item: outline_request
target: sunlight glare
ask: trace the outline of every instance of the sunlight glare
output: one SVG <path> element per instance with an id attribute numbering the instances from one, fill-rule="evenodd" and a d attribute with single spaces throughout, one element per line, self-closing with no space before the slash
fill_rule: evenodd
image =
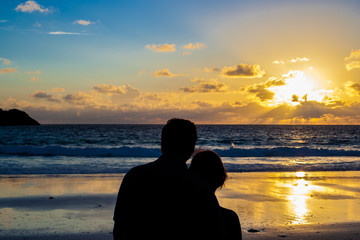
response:
<path id="1" fill-rule="evenodd" d="M 286 84 L 281 86 L 276 86 L 269 88 L 275 93 L 274 100 L 274 104 L 279 104 L 288 103 L 294 106 L 298 105 L 302 102 L 313 100 L 322 100 L 323 96 L 321 96 L 319 92 L 315 91 L 317 87 L 317 81 L 309 77 L 302 71 L 291 71 L 287 74 L 282 75 Z"/>
<path id="2" fill-rule="evenodd" d="M 297 224 L 306 223 L 306 218 L 308 210 L 309 212 L 307 205 L 307 201 L 309 197 L 309 193 L 310 191 L 308 182 L 302 179 L 300 179 L 295 182 L 291 188 L 291 193 L 288 197 L 288 199 L 291 203 L 293 207 L 293 211 L 295 216 L 295 221 L 293 221 L 293 224 Z M 299 172 L 300 173 L 304 173 L 305 176 L 304 172 Z M 296 177 L 298 174 L 298 173 L 297 174 L 296 172 Z"/>
<path id="3" fill-rule="evenodd" d="M 301 178 L 305 176 L 305 172 L 301 171 L 299 172 L 297 172 L 295 173 L 296 177 L 297 177 Z"/>

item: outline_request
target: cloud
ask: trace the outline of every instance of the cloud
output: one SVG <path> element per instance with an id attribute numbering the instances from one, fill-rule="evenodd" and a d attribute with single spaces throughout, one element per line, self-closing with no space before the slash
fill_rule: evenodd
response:
<path id="1" fill-rule="evenodd" d="M 0 62 L 1 61 L 4 63 L 2 64 L 7 64 L 7 65 L 11 64 L 11 61 L 7 59 L 3 58 L 0 58 Z"/>
<path id="2" fill-rule="evenodd" d="M 162 69 L 154 72 L 154 76 L 159 77 L 169 77 L 171 78 L 177 76 L 182 76 L 184 75 L 180 73 L 178 74 L 171 73 L 169 69 L 165 68 L 166 69 Z"/>
<path id="3" fill-rule="evenodd" d="M 298 58 L 292 59 L 289 61 L 293 63 L 300 62 L 309 61 L 309 58 L 304 57 L 302 58 L 296 57 Z"/>
<path id="4" fill-rule="evenodd" d="M 70 94 L 63 96 L 63 100 L 68 103 L 75 107 L 88 108 L 96 108 L 111 109 L 115 109 L 119 106 L 130 104 L 136 97 L 140 96 L 141 92 L 135 88 L 129 85 L 118 86 L 110 84 L 99 84 L 94 86 L 92 91 L 86 92 L 81 91 Z"/>
<path id="5" fill-rule="evenodd" d="M 57 31 L 52 31 L 54 32 L 50 32 L 47 34 L 54 35 L 80 35 L 80 33 L 72 32 Z"/>
<path id="6" fill-rule="evenodd" d="M 31 76 L 30 80 L 33 81 L 38 81 L 41 79 L 38 77 L 32 75 L 35 75 L 40 75 L 41 73 L 41 71 L 39 70 L 37 70 L 33 72 L 31 71 L 26 71 L 25 74 L 31 75 L 33 76 Z"/>
<path id="7" fill-rule="evenodd" d="M 275 93 L 267 89 L 262 85 L 255 85 L 257 86 L 250 87 L 248 90 L 249 93 L 253 93 L 254 94 L 262 101 L 270 100 L 274 98 Z"/>
<path id="8" fill-rule="evenodd" d="M 295 94 L 293 94 L 292 97 L 292 102 L 299 102 L 299 96 Z"/>
<path id="9" fill-rule="evenodd" d="M 125 85 L 121 86 L 117 86 L 120 87 L 123 89 L 123 93 L 121 94 L 113 94 L 111 97 L 111 99 L 112 103 L 120 105 L 128 104 L 133 102 L 133 100 L 141 95 L 141 92 L 137 89 L 129 85 Z"/>
<path id="10" fill-rule="evenodd" d="M 188 87 L 180 88 L 183 92 L 190 93 L 200 93 L 219 92 L 226 92 L 226 91 L 228 87 L 226 84 L 219 82 L 216 80 L 204 80 L 202 79 L 200 80 L 197 79 L 192 82 L 198 82 L 199 84 L 195 86 L 191 87 Z"/>
<path id="11" fill-rule="evenodd" d="M 133 87 L 129 85 L 117 86 L 110 84 L 100 84 L 95 86 L 94 85 L 93 89 L 100 93 L 111 95 L 116 94 L 125 94 L 131 91 L 135 91 L 138 92 L 138 90 Z"/>
<path id="12" fill-rule="evenodd" d="M 349 87 L 355 91 L 359 94 L 360 94 L 360 84 L 358 83 L 351 83 L 351 85 Z"/>
<path id="13" fill-rule="evenodd" d="M 3 68 L 5 69 L 0 69 L 0 74 L 5 73 L 13 73 L 18 72 L 18 70 L 14 68 Z"/>
<path id="14" fill-rule="evenodd" d="M 55 102 L 59 103 L 62 102 L 58 99 L 54 98 L 54 96 L 50 94 L 48 94 L 45 92 L 40 90 L 38 91 L 37 91 L 30 96 L 36 99 L 40 99 L 41 101 L 41 99 L 51 102 Z"/>
<path id="15" fill-rule="evenodd" d="M 166 44 L 161 44 L 155 45 L 157 44 L 146 45 L 145 48 L 151 50 L 155 52 L 175 52 L 176 50 L 175 46 L 177 45 L 173 44 L 170 44 L 164 43 Z"/>
<path id="16" fill-rule="evenodd" d="M 203 43 L 199 42 L 198 42 L 194 44 L 192 43 L 190 43 L 184 46 L 183 48 L 189 50 L 195 50 L 205 48 L 207 47 L 207 45 Z"/>
<path id="17" fill-rule="evenodd" d="M 285 61 L 283 60 L 276 60 L 272 62 L 275 64 L 285 64 Z"/>
<path id="18" fill-rule="evenodd" d="M 305 62 L 310 61 L 310 59 L 306 57 L 300 58 L 301 57 L 297 57 L 289 60 L 276 60 L 272 62 L 275 64 L 281 64 L 290 63 Z"/>
<path id="19" fill-rule="evenodd" d="M 219 72 L 220 70 L 220 69 L 216 67 L 211 67 L 213 68 L 204 68 L 204 71 L 207 72 Z"/>
<path id="20" fill-rule="evenodd" d="M 354 69 L 360 68 L 360 49 L 359 49 L 355 51 L 352 50 L 350 54 L 350 56 L 345 58 L 346 63 L 346 67 L 347 71 L 350 71 Z"/>
<path id="21" fill-rule="evenodd" d="M 266 82 L 258 84 L 248 87 L 247 91 L 250 93 L 254 94 L 262 101 L 272 100 L 274 97 L 275 93 L 269 90 L 268 88 L 276 86 L 282 86 L 286 84 L 284 79 L 269 78 Z"/>
<path id="22" fill-rule="evenodd" d="M 225 66 L 222 70 L 222 74 L 227 77 L 236 78 L 260 78 L 264 76 L 265 75 L 265 71 L 261 69 L 260 70 L 260 65 L 251 65 L 243 64 L 239 64 L 235 66 Z"/>
<path id="23" fill-rule="evenodd" d="M 40 75 L 41 73 L 41 71 L 39 70 L 37 70 L 33 72 L 31 71 L 26 71 L 25 74 L 32 75 Z"/>
<path id="24" fill-rule="evenodd" d="M 92 24 L 95 24 L 95 22 L 92 22 L 88 20 L 83 20 L 79 19 L 81 20 L 77 20 L 72 23 L 77 24 L 85 26 Z"/>
<path id="25" fill-rule="evenodd" d="M 96 94 L 86 93 L 88 92 L 83 92 L 79 91 L 72 94 L 68 94 L 62 98 L 62 99 L 71 104 L 78 105 L 86 105 L 90 106 L 93 105 L 97 105 L 96 103 L 96 99 L 95 101 L 93 100 L 97 97 Z"/>
<path id="26" fill-rule="evenodd" d="M 138 75 L 141 76 L 147 72 L 146 70 L 140 70 L 142 71 L 138 72 Z"/>
<path id="27" fill-rule="evenodd" d="M 54 89 L 53 87 L 51 91 L 54 92 L 63 92 L 66 90 L 64 88 L 54 87 Z"/>
<path id="28" fill-rule="evenodd" d="M 285 78 L 287 77 L 285 74 L 285 77 L 278 79 L 273 77 L 269 78 L 266 82 L 261 84 L 262 85 L 267 88 L 277 86 L 281 86 L 286 85 Z"/>
<path id="29" fill-rule="evenodd" d="M 40 5 L 35 1 L 27 1 L 27 2 L 20 4 L 15 8 L 16 11 L 21 12 L 26 12 L 31 13 L 35 11 L 38 11 L 42 13 L 47 13 L 51 10 L 48 8 L 46 8 Z"/>

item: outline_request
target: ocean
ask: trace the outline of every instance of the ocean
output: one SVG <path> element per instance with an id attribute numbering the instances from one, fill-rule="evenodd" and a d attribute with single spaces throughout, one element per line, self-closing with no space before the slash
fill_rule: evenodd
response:
<path id="1" fill-rule="evenodd" d="M 40 126 L 18 126 L 0 127 L 0 174 L 4 175 L 17 174 L 86 174 L 125 173 L 132 167 L 152 161 L 161 155 L 160 148 L 161 125 L 42 125 Z M 208 149 L 216 151 L 222 158 L 227 171 L 232 172 L 311 171 L 353 171 L 360 170 L 360 126 L 300 125 L 198 125 L 198 138 L 196 149 Z"/>

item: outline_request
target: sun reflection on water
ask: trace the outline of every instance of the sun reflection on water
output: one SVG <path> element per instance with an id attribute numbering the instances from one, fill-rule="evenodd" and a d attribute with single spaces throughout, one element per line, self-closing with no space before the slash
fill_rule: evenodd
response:
<path id="1" fill-rule="evenodd" d="M 307 201 L 309 197 L 309 191 L 310 193 L 309 185 L 307 181 L 303 179 L 298 179 L 291 187 L 291 191 L 289 196 L 288 194 L 288 199 L 293 206 L 293 211 L 295 216 L 295 220 L 291 223 L 296 224 L 306 223 L 306 217 L 309 210 L 307 206 Z"/>
<path id="2" fill-rule="evenodd" d="M 296 178 L 290 182 L 284 185 L 289 188 L 289 194 L 286 196 L 289 201 L 289 206 L 290 210 L 293 214 L 294 219 L 291 223 L 295 225 L 298 224 L 303 224 L 307 223 L 307 218 L 309 214 L 308 201 L 311 197 L 311 192 L 317 187 L 310 184 L 308 181 L 303 178 L 306 177 L 306 172 L 296 172 L 295 175 Z"/>

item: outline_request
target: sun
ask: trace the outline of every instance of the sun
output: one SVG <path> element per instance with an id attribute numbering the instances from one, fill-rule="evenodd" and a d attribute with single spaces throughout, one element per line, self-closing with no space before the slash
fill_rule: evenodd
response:
<path id="1" fill-rule="evenodd" d="M 286 103 L 290 104 L 294 106 L 298 105 L 302 102 L 305 102 L 311 100 L 318 100 L 323 98 L 317 93 L 316 89 L 318 86 L 317 81 L 309 77 L 302 71 L 290 71 L 289 73 L 282 75 L 285 84 L 281 86 L 276 86 L 268 88 L 275 93 L 273 101 L 275 105 Z"/>

